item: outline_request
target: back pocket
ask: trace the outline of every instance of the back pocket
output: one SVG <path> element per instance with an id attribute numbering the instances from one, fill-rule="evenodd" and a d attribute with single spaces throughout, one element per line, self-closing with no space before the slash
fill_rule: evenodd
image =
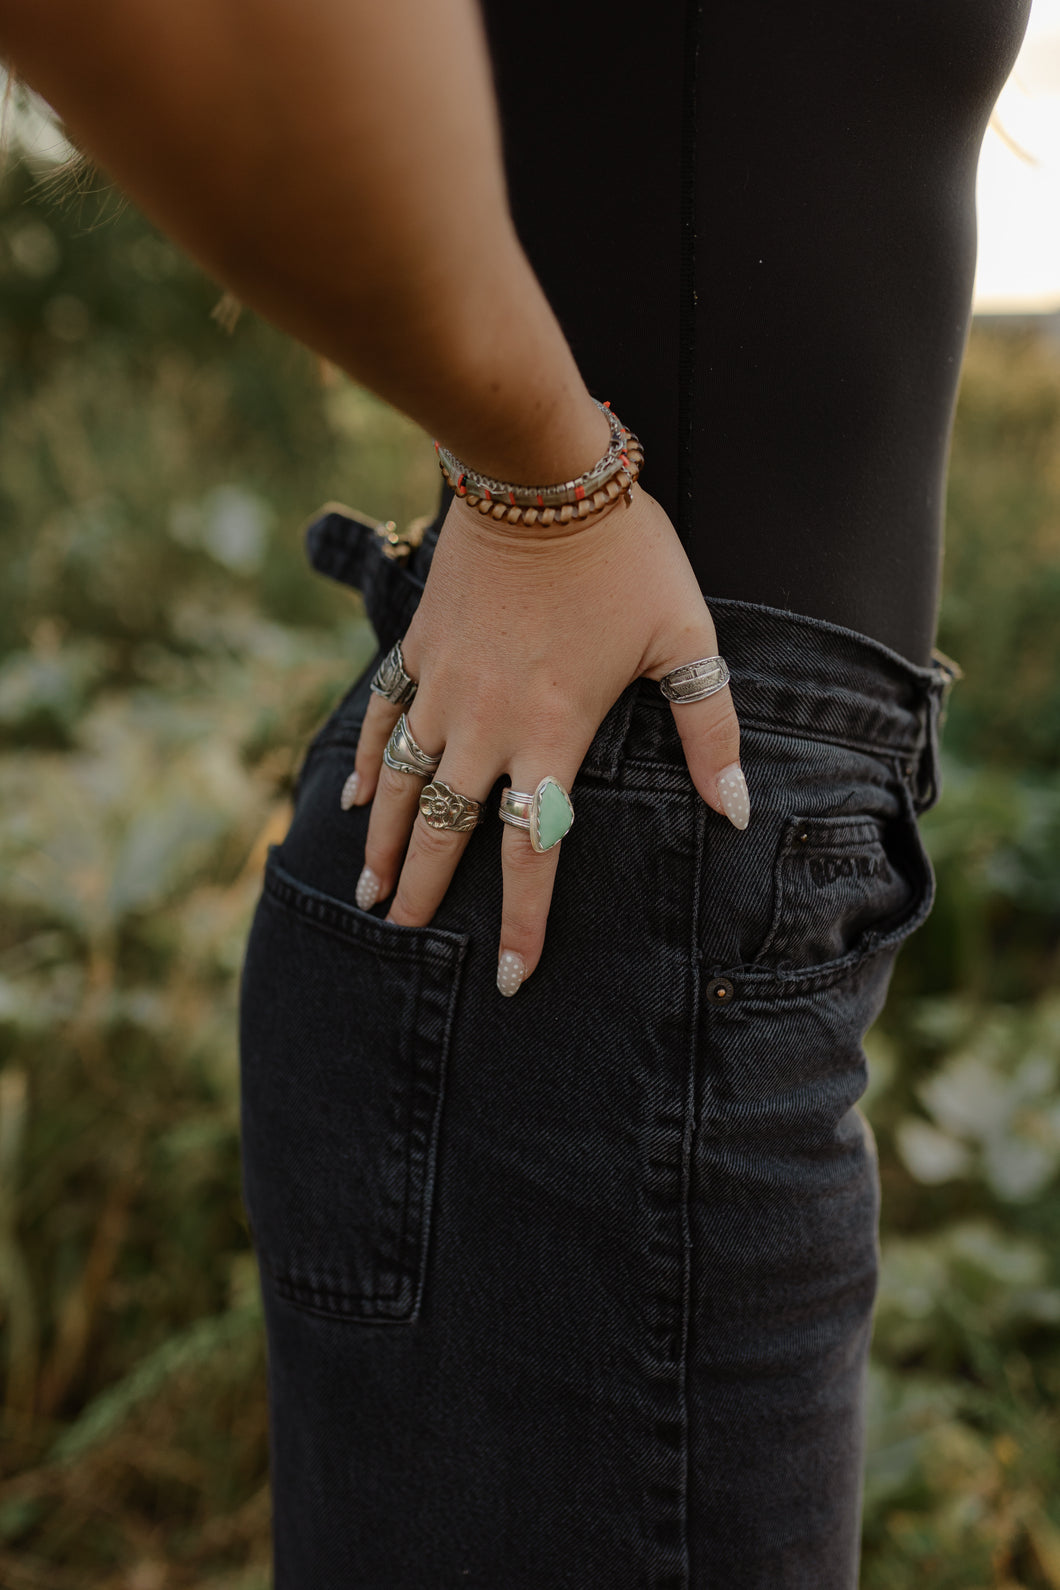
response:
<path id="1" fill-rule="evenodd" d="M 272 847 L 244 961 L 240 1007 L 243 1191 L 260 1263 L 275 1290 L 296 1305 L 323 1314 L 378 1323 L 415 1320 L 421 1306 L 449 1040 L 467 938 L 441 929 L 397 927 L 296 881 L 280 866 L 278 847 Z"/>

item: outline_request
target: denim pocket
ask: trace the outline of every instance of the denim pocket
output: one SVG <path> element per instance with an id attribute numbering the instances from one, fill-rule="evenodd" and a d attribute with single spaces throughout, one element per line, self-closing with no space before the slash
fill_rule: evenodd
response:
<path id="1" fill-rule="evenodd" d="M 820 815 L 787 817 L 783 822 L 773 868 L 773 907 L 768 930 L 751 963 L 753 970 L 785 976 L 824 978 L 847 970 L 873 951 L 895 947 L 926 918 L 933 900 L 934 878 L 907 792 L 902 789 L 901 808 L 892 815 Z"/>
<path id="2" fill-rule="evenodd" d="M 449 1039 L 467 938 L 435 927 L 404 929 L 298 882 L 282 868 L 280 847 L 271 848 L 243 968 L 240 1010 L 244 1197 L 262 1270 L 280 1296 L 315 1313 L 373 1322 L 407 1322 L 416 1319 L 422 1299 Z"/>

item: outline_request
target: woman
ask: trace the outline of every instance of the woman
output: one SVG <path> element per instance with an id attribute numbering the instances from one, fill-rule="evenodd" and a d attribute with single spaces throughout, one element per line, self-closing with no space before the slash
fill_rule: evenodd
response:
<path id="1" fill-rule="evenodd" d="M 0 46 L 146 210 L 241 296 L 422 424 L 441 444 L 443 508 L 418 549 L 388 548 L 358 516 L 331 509 L 309 527 L 316 567 L 363 588 L 380 652 L 309 748 L 290 832 L 270 858 L 243 974 L 244 1184 L 261 1265 L 269 1337 L 277 1585 L 286 1590 L 443 1586 L 841 1590 L 856 1583 L 865 1368 L 876 1279 L 878 1186 L 871 1135 L 855 1104 L 866 1083 L 861 1037 L 882 1004 L 896 948 L 931 909 L 932 880 L 915 819 L 937 796 L 937 721 L 952 667 L 932 653 L 946 451 L 974 267 L 974 175 L 982 131 L 1026 25 L 1026 0 L 786 7 L 505 6 L 472 0 L 139 2 L 8 1 Z"/>

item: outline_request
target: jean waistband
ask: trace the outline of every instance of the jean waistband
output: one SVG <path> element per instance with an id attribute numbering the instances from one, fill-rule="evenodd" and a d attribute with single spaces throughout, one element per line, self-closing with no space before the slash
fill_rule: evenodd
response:
<path id="1" fill-rule="evenodd" d="M 777 730 L 890 756 L 903 769 L 916 812 L 924 811 L 936 802 L 940 790 L 939 733 L 949 688 L 960 673 L 958 665 L 938 651 L 923 668 L 867 636 L 820 619 L 706 593 L 718 634 L 718 645 L 731 670 L 733 700 L 742 726 Z M 305 529 L 307 553 L 314 569 L 360 591 L 381 650 L 388 650 L 406 631 L 421 596 L 440 522 L 432 524 L 419 547 L 408 551 L 387 534 L 389 527 L 337 505 L 328 505 Z M 586 773 L 613 778 L 622 757 L 682 766 L 683 755 L 669 706 L 654 682 L 642 679 L 631 684 L 608 713 L 585 760 Z"/>

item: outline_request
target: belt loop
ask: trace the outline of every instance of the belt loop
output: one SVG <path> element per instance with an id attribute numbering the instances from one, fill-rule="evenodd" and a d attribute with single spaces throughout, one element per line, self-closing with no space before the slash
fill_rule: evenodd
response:
<path id="1" fill-rule="evenodd" d="M 941 715 L 939 721 L 940 725 L 945 722 L 946 709 L 950 692 L 954 683 L 964 677 L 963 670 L 957 662 L 937 648 L 933 648 L 931 655 L 931 664 L 935 678 L 934 682 L 938 683 L 941 689 Z"/>
<path id="2" fill-rule="evenodd" d="M 911 793 L 915 812 L 919 815 L 935 804 L 940 794 L 940 778 L 938 740 L 938 728 L 940 715 L 941 691 L 933 683 L 918 710 L 920 725 L 917 756 L 914 763 Z"/>
<path id="3" fill-rule="evenodd" d="M 926 693 L 918 709 L 920 728 L 916 755 L 912 771 L 911 793 L 914 809 L 918 816 L 935 805 L 941 793 L 940 732 L 945 719 L 949 692 L 953 683 L 963 675 L 959 665 L 940 651 L 934 650 L 931 657 L 932 677 L 926 687 Z"/>
<path id="4" fill-rule="evenodd" d="M 335 503 L 326 505 L 305 527 L 304 538 L 308 560 L 317 571 L 360 592 L 381 651 L 385 653 L 406 631 L 422 595 L 425 569 L 429 564 L 429 554 L 412 562 L 420 547 L 396 560 L 388 544 L 388 525 Z"/>

